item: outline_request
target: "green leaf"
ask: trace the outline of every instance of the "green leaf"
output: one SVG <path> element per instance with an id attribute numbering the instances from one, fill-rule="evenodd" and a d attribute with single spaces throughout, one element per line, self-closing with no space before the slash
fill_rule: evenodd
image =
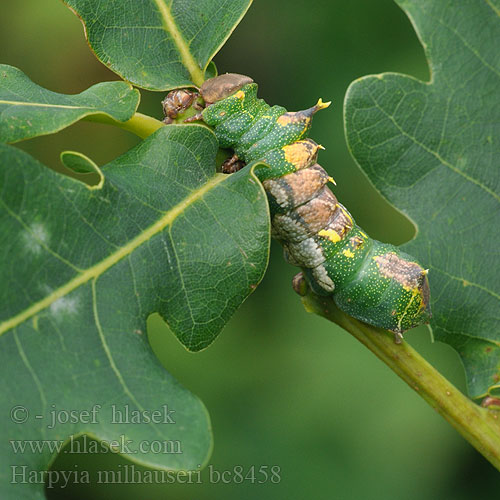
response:
<path id="1" fill-rule="evenodd" d="M 214 61 L 211 61 L 208 66 L 205 72 L 205 79 L 213 78 L 214 77 L 218 76 L 218 71 Z"/>
<path id="2" fill-rule="evenodd" d="M 90 189 L 100 189 L 104 181 L 104 177 L 100 169 L 95 162 L 83 154 L 78 152 L 70 151 L 65 151 L 60 154 L 61 163 L 66 167 L 62 171 L 65 175 L 79 180 L 89 185 Z"/>
<path id="3" fill-rule="evenodd" d="M 27 471 L 46 470 L 55 453 L 50 451 L 15 453 L 9 439 L 63 440 L 84 432 L 101 440 L 132 439 L 131 452 L 122 452 L 136 463 L 164 469 L 195 469 L 207 461 L 211 448 L 210 424 L 203 403 L 183 388 L 160 366 L 146 339 L 146 318 L 153 312 L 159 312 L 182 342 L 193 351 L 204 347 L 213 340 L 230 316 L 261 279 L 267 262 L 269 227 L 266 195 L 249 168 L 229 177 L 215 173 L 216 140 L 212 132 L 200 125 L 163 127 L 129 152 L 102 168 L 104 183 L 93 188 L 49 170 L 27 154 L 8 145 L 0 145 L 0 362 L 4 383 L 0 398 L 2 413 L 7 416 L 14 406 L 28 409 L 28 420 L 22 424 L 6 417 L 0 431 L 1 442 L 0 493 L 1 498 L 42 498 L 43 484 L 11 484 L 11 465 L 27 466 Z M 137 411 L 162 409 L 165 404 L 174 411 L 175 424 L 113 424 L 112 407 Z M 96 424 L 78 420 L 48 428 L 51 410 L 72 411 L 77 415 L 97 404 L 101 405 Z M 141 441 L 179 441 L 183 453 L 134 452 Z"/>
<path id="4" fill-rule="evenodd" d="M 123 78 L 140 87 L 152 90 L 169 90 L 175 88 L 201 85 L 205 79 L 205 73 L 211 60 L 228 38 L 249 7 L 251 0 L 154 0 L 108 0 L 104 2 L 99 0 L 63 0 L 80 18 L 83 22 L 88 43 L 100 61 Z M 209 78 L 214 68 L 210 68 Z"/>
<path id="5" fill-rule="evenodd" d="M 45 89 L 35 84 L 19 69 L 6 65 L 0 65 L 0 141 L 11 143 L 38 136 L 54 133 L 68 126 L 85 117 L 93 115 L 106 115 L 117 121 L 124 122 L 130 119 L 134 114 L 139 103 L 140 95 L 138 91 L 125 82 L 107 82 L 96 84 L 78 95 L 68 95 L 56 93 Z"/>
<path id="6" fill-rule="evenodd" d="M 61 153 L 60 158 L 63 165 L 73 171 L 73 172 L 86 174 L 91 173 L 98 174 L 103 179 L 102 173 L 98 166 L 89 158 L 83 154 L 78 152 L 70 151 L 65 151 Z"/>
<path id="7" fill-rule="evenodd" d="M 345 124 L 348 143 L 354 157 L 378 190 L 392 203 L 412 220 L 417 228 L 417 236 L 403 248 L 416 255 L 430 268 L 431 302 L 433 311 L 432 328 L 434 337 L 453 346 L 458 352 L 465 366 L 469 395 L 475 399 L 500 386 L 500 282 L 497 277 L 500 258 L 500 100 L 500 51 L 494 42 L 500 40 L 499 5 L 492 1 L 465 0 L 458 6 L 450 0 L 399 0 L 400 4 L 415 26 L 429 61 L 432 77 L 430 82 L 421 82 L 409 76 L 389 73 L 361 78 L 352 83 L 347 93 L 345 105 Z"/>

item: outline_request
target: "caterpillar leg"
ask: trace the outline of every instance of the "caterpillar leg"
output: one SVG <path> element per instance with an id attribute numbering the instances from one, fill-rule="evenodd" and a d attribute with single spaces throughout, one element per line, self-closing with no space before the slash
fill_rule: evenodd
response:
<path id="1" fill-rule="evenodd" d="M 221 167 L 221 172 L 225 174 L 231 174 L 236 172 L 242 169 L 246 164 L 241 160 L 239 158 L 235 153 L 231 158 L 226 159 L 223 163 Z"/>
<path id="2" fill-rule="evenodd" d="M 203 119 L 202 114 L 200 111 L 199 113 L 198 113 L 183 120 L 184 123 L 189 123 L 197 121 L 201 121 Z"/>
<path id="3" fill-rule="evenodd" d="M 304 276 L 302 272 L 299 272 L 293 277 L 292 282 L 292 287 L 295 292 L 299 295 L 302 296 L 306 295 L 307 291 L 307 283 Z"/>
<path id="4" fill-rule="evenodd" d="M 308 286 L 307 281 L 303 273 L 299 272 L 293 277 L 292 282 L 292 288 L 298 295 L 302 296 L 306 296 Z M 404 339 L 403 336 L 403 330 L 391 330 L 394 335 L 394 343 L 400 345 Z"/>
<path id="5" fill-rule="evenodd" d="M 483 408 L 487 408 L 496 410 L 500 410 L 500 399 L 494 397 L 488 396 L 482 400 L 481 405 Z"/>
<path id="6" fill-rule="evenodd" d="M 394 331 L 394 343 L 397 344 L 401 344 L 404 338 L 403 337 L 403 332 L 401 331 Z"/>

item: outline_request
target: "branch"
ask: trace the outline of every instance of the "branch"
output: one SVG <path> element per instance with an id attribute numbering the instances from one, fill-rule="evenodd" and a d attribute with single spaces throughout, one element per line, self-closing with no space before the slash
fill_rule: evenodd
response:
<path id="1" fill-rule="evenodd" d="M 387 331 L 364 324 L 342 313 L 336 306 L 331 297 L 321 297 L 314 294 L 309 289 L 297 291 L 302 295 L 302 301 L 307 311 L 320 315 L 344 328 L 369 349 L 412 388 L 432 407 L 436 410 L 473 446 L 500 471 L 500 412 L 479 407 L 465 396 L 422 357 L 408 343 L 396 344 Z"/>
<path id="2" fill-rule="evenodd" d="M 85 118 L 86 121 L 102 123 L 112 125 L 127 130 L 144 139 L 163 126 L 164 126 L 164 123 L 152 117 L 139 113 L 135 113 L 131 119 L 125 122 L 121 122 L 114 119 L 107 115 L 101 114 L 92 115 Z"/>

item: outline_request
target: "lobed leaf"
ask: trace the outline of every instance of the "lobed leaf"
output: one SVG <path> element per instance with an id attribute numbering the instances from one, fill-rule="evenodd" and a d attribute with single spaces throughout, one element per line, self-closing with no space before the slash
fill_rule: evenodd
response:
<path id="1" fill-rule="evenodd" d="M 412 220 L 417 228 L 416 238 L 404 246 L 407 251 L 416 255 L 430 268 L 431 302 L 433 313 L 432 328 L 435 339 L 448 343 L 457 350 L 465 366 L 469 395 L 475 399 L 500 390 L 500 283 L 498 279 L 500 256 L 500 98 L 500 52 L 493 42 L 500 39 L 499 4 L 493 1 L 464 0 L 459 7 L 450 0 L 397 0 L 414 24 L 429 61 L 432 77 L 430 82 L 422 82 L 405 75 L 387 73 L 362 78 L 352 83 L 346 95 L 345 108 L 346 135 L 352 154 L 378 190 L 392 203 Z"/>
<path id="2" fill-rule="evenodd" d="M 56 93 L 45 89 L 32 82 L 22 71 L 11 66 L 0 64 L 0 142 L 13 143 L 38 136 L 55 133 L 88 116 L 104 114 L 120 122 L 125 122 L 133 116 L 139 103 L 140 96 L 138 91 L 125 82 L 107 82 L 96 84 L 78 95 L 68 95 Z"/>
<path id="3" fill-rule="evenodd" d="M 73 151 L 63 151 L 60 156 L 61 161 L 63 165 L 72 171 L 76 173 L 83 174 L 96 174 L 103 178 L 102 173 L 98 166 L 95 163 L 95 162 L 82 153 Z"/>
<path id="4" fill-rule="evenodd" d="M 249 7 L 251 0 L 154 0 L 63 0 L 80 18 L 84 25 L 87 41 L 99 60 L 123 78 L 137 86 L 151 90 L 168 90 L 180 87 L 199 86 L 214 73 L 214 67 L 207 68 L 211 60 L 228 38 Z"/>
<path id="5" fill-rule="evenodd" d="M 8 440 L 25 439 L 53 442 L 84 433 L 106 441 L 131 439 L 131 451 L 119 451 L 137 463 L 167 470 L 196 469 L 207 461 L 211 448 L 210 422 L 201 401 L 178 384 L 160 365 L 146 340 L 146 319 L 150 313 L 159 312 L 186 347 L 195 351 L 208 345 L 261 278 L 266 267 L 269 242 L 269 223 L 265 193 L 249 168 L 229 177 L 215 173 L 216 140 L 212 132 L 200 125 L 177 126 L 164 127 L 130 151 L 102 168 L 103 182 L 93 188 L 49 170 L 27 154 L 8 145 L 0 145 L 0 344 L 0 359 L 4 381 L 0 404 L 5 416 L 15 407 L 27 409 L 28 419 L 20 425 L 13 416 L 0 430 L 0 490 L 2 498 L 43 498 L 43 484 L 12 484 L 12 464 L 29 471 L 46 471 L 56 452 L 44 446 L 43 451 L 16 453 Z M 121 424 L 112 422 L 112 407 L 138 412 L 158 410 L 165 405 L 174 412 L 175 424 Z M 73 411 L 78 415 L 100 404 L 97 423 L 76 421 L 50 427 L 50 411 Z M 156 441 L 180 445 L 182 453 L 137 452 L 139 443 Z"/>

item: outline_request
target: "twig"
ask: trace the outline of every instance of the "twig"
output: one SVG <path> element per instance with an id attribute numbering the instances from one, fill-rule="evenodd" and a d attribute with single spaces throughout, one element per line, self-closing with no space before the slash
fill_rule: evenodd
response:
<path id="1" fill-rule="evenodd" d="M 397 345 L 388 332 L 360 322 L 342 313 L 336 306 L 331 297 L 320 297 L 307 290 L 302 298 L 303 304 L 308 311 L 320 315 L 344 328 L 369 349 L 423 398 L 431 406 L 436 410 L 472 445 L 500 471 L 500 411 L 480 407 L 464 395 L 421 356 L 406 342 Z"/>

